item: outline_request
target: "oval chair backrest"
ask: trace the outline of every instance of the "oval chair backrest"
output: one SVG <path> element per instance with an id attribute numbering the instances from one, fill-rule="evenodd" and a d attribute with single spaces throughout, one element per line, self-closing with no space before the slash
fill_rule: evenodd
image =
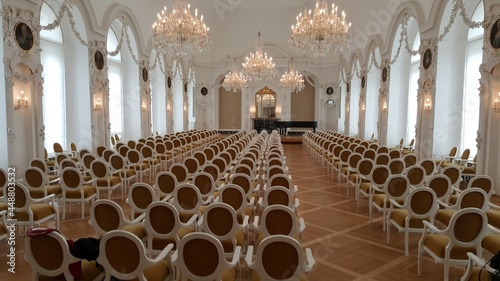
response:
<path id="1" fill-rule="evenodd" d="M 110 156 L 109 162 L 113 170 L 120 170 L 124 168 L 126 163 L 124 158 L 120 155 L 118 154 L 114 154 Z"/>
<path id="2" fill-rule="evenodd" d="M 193 156 L 195 158 L 198 160 L 198 164 L 201 166 L 203 166 L 205 164 L 206 160 L 206 155 L 204 153 L 200 152 L 195 152 Z"/>
<path id="3" fill-rule="evenodd" d="M 450 179 L 446 176 L 441 174 L 437 174 L 432 176 L 432 177 L 428 179 L 425 185 L 433 190 L 436 194 L 437 199 L 438 199 L 444 202 L 448 202 L 449 196 L 450 196 L 452 191 Z"/>
<path id="4" fill-rule="evenodd" d="M 277 205 L 281 205 L 289 207 L 291 207 L 292 203 L 292 195 L 289 189 L 279 186 L 276 186 L 269 188 L 264 195 L 264 202 L 265 202 L 267 206 Z"/>
<path id="5" fill-rule="evenodd" d="M 164 171 L 165 172 L 161 172 L 157 175 L 155 183 L 155 187 L 164 194 L 167 195 L 172 193 L 178 185 L 177 178 L 174 174 L 170 172 Z"/>
<path id="6" fill-rule="evenodd" d="M 377 165 L 388 165 L 389 161 L 391 160 L 389 154 L 385 153 L 381 153 L 383 154 L 377 154 L 375 161 Z"/>
<path id="7" fill-rule="evenodd" d="M 404 161 L 401 159 L 397 158 L 395 159 L 391 159 L 391 160 L 388 164 L 389 167 L 391 171 L 391 174 L 401 174 L 404 172 L 405 166 Z"/>
<path id="8" fill-rule="evenodd" d="M 426 176 L 431 176 L 435 171 L 435 165 L 436 167 L 435 161 L 434 161 L 431 159 L 424 159 L 420 161 L 419 165 L 423 167 L 425 170 Z"/>
<path id="9" fill-rule="evenodd" d="M 93 161 L 91 165 L 91 175 L 95 178 L 105 178 L 105 177 L 109 176 L 109 168 L 107 165 L 104 161 L 100 159 L 97 159 Z"/>
<path id="10" fill-rule="evenodd" d="M 188 171 L 185 165 L 180 163 L 175 163 L 170 166 L 170 172 L 175 175 L 176 178 L 178 183 L 184 182 L 187 181 Z"/>
<path id="11" fill-rule="evenodd" d="M 380 187 L 384 187 L 383 186 L 391 174 L 391 173 L 388 167 L 384 165 L 378 165 L 374 166 L 371 172 L 370 179 L 371 183 Z"/>
<path id="12" fill-rule="evenodd" d="M 204 197 L 211 195 L 212 195 L 215 186 L 213 177 L 209 173 L 203 172 L 199 172 L 193 176 L 192 182 L 199 190 L 201 195 Z"/>
<path id="13" fill-rule="evenodd" d="M 149 204 L 150 204 L 158 200 L 157 199 L 154 190 L 150 185 L 146 183 L 139 182 L 134 184 L 130 187 L 129 196 L 129 204 L 133 206 L 136 212 L 138 212 L 141 214 L 145 212 Z"/>
<path id="14" fill-rule="evenodd" d="M 95 156 L 89 153 L 83 156 L 83 160 L 84 166 L 87 170 L 89 170 L 91 169 L 91 165 L 92 163 L 96 158 Z"/>
<path id="15" fill-rule="evenodd" d="M 280 174 L 276 174 L 269 179 L 269 184 L 268 182 L 269 187 L 278 186 L 282 186 L 287 188 L 291 190 L 293 186 L 291 182 L 290 178 L 288 175 Z"/>
<path id="16" fill-rule="evenodd" d="M 194 157 L 188 157 L 184 159 L 184 165 L 185 165 L 187 169 L 189 174 L 192 175 L 197 172 L 199 168 L 199 164 L 197 159 Z"/>
<path id="17" fill-rule="evenodd" d="M 472 178 L 469 182 L 467 186 L 467 188 L 477 187 L 483 189 L 490 197 L 495 191 L 493 185 L 493 181 L 491 177 L 486 175 L 482 175 L 480 176 L 476 176 Z"/>
<path id="18" fill-rule="evenodd" d="M 450 221 L 449 228 L 451 231 L 447 234 L 453 237 L 449 240 L 455 241 L 456 245 L 460 247 L 476 247 L 481 245 L 481 241 L 488 230 L 488 221 L 487 216 L 484 211 L 480 210 L 476 208 L 465 208 L 456 212 L 453 216 Z"/>
<path id="19" fill-rule="evenodd" d="M 25 169 L 24 178 L 25 180 L 27 185 L 32 188 L 43 188 L 46 184 L 44 173 L 43 171 L 36 167 L 29 167 Z"/>
<path id="20" fill-rule="evenodd" d="M 405 171 L 405 174 L 409 179 L 412 186 L 418 187 L 422 185 L 425 179 L 426 174 L 425 169 L 421 166 L 414 165 L 409 168 Z"/>
<path id="21" fill-rule="evenodd" d="M 91 206 L 90 217 L 91 215 L 90 221 L 94 221 L 97 225 L 94 225 L 94 228 L 97 227 L 96 232 L 101 236 L 110 231 L 120 229 L 122 225 L 123 213 L 120 206 L 116 202 L 109 200 L 103 199 L 99 199 L 94 202 Z"/>
<path id="22" fill-rule="evenodd" d="M 187 183 L 183 183 L 178 185 L 174 192 L 174 200 L 176 200 L 178 204 L 179 208 L 181 208 L 180 212 L 185 211 L 197 211 L 198 205 L 199 207 L 200 194 L 196 186 Z"/>
<path id="23" fill-rule="evenodd" d="M 428 188 L 418 188 L 411 191 L 408 196 L 407 199 L 410 207 L 409 211 L 413 217 L 422 218 L 427 218 L 433 215 L 437 208 L 437 199 L 435 193 L 432 189 Z"/>
<path id="24" fill-rule="evenodd" d="M 452 165 L 448 166 L 447 166 L 441 170 L 441 173 L 449 178 L 452 185 L 454 186 L 458 184 L 461 180 L 461 171 L 459 167 Z"/>
<path id="25" fill-rule="evenodd" d="M 392 199 L 397 200 L 395 201 L 407 199 L 406 198 L 407 196 L 410 191 L 410 184 L 408 179 L 406 176 L 399 174 L 395 174 L 397 175 L 392 175 L 388 178 L 384 187 L 384 188 L 386 192 L 387 200 Z"/>
<path id="26" fill-rule="evenodd" d="M 70 258 L 71 256 L 66 239 L 59 233 L 54 231 L 50 233 L 42 234 L 31 237 L 26 236 L 26 253 L 27 259 L 34 272 L 48 272 L 52 273 L 52 277 L 54 277 L 65 273 L 68 278 L 74 278 L 68 269 L 63 268 L 64 260 L 66 258 Z"/>
<path id="27" fill-rule="evenodd" d="M 144 222 L 146 226 L 154 231 L 153 236 L 159 238 L 164 238 L 171 237 L 177 235 L 177 226 L 180 222 L 179 214 L 175 206 L 170 203 L 161 201 L 157 201 L 150 204 L 147 208 Z"/>
<path id="28" fill-rule="evenodd" d="M 299 243 L 294 238 L 283 235 L 276 235 L 274 236 L 269 236 L 261 241 L 257 250 L 257 262 L 260 263 L 259 272 L 260 280 L 299 280 L 296 276 L 303 276 L 301 262 L 302 264 L 302 249 Z"/>
<path id="29" fill-rule="evenodd" d="M 356 169 L 360 176 L 366 178 L 364 179 L 368 179 L 372 169 L 373 169 L 374 165 L 373 161 L 370 159 L 361 159 L 358 163 L 357 168 L 358 169 Z"/>
<path id="30" fill-rule="evenodd" d="M 244 200 L 246 200 L 246 198 L 245 191 L 240 187 L 234 184 L 226 184 L 220 189 L 219 190 L 219 197 L 223 203 L 225 203 L 229 205 L 234 208 L 237 213 L 238 213 L 242 212 L 245 207 Z"/>
<path id="31" fill-rule="evenodd" d="M 122 230 L 116 230 L 105 234 L 100 242 L 99 256 L 97 261 L 105 267 L 109 265 L 111 268 L 105 268 L 105 271 L 109 271 L 109 275 L 121 280 L 130 280 L 143 274 L 142 272 L 143 268 L 141 264 L 145 263 L 146 255 L 144 247 L 140 239 L 132 234 Z M 106 261 L 104 263 L 101 259 Z"/>
<path id="32" fill-rule="evenodd" d="M 480 188 L 474 187 L 473 188 L 469 188 L 462 192 L 459 196 L 457 200 L 457 204 L 456 204 L 458 209 L 469 208 L 467 207 L 477 208 L 486 211 L 489 207 L 489 199 L 487 193 Z"/>
<path id="33" fill-rule="evenodd" d="M 295 236 L 296 232 L 296 221 L 298 220 L 296 216 L 290 208 L 284 206 L 278 205 L 274 205 L 266 208 L 263 213 L 261 218 L 263 223 L 265 227 L 264 233 L 266 234 L 265 236 L 273 235 L 277 235 L 279 234 L 284 235 Z"/>
<path id="34" fill-rule="evenodd" d="M 56 142 L 53 145 L 54 152 L 57 153 L 63 153 L 63 149 L 60 143 Z"/>
<path id="35" fill-rule="evenodd" d="M 253 190 L 252 187 L 252 183 L 251 179 L 248 175 L 240 173 L 235 173 L 237 174 L 233 174 L 230 178 L 230 182 L 242 188 L 244 191 L 247 197 L 249 197 L 251 194 Z"/>
<path id="36" fill-rule="evenodd" d="M 207 280 L 219 280 L 223 270 L 227 265 L 223 265 L 224 254 L 223 256 L 224 250 L 220 241 L 210 234 L 206 233 L 199 232 L 186 235 L 180 242 L 178 248 L 178 258 L 182 264 L 185 264 L 180 271 L 180 274 L 188 280 L 194 280 L 198 279 Z"/>
<path id="37" fill-rule="evenodd" d="M 218 166 L 214 165 L 216 164 L 206 164 L 203 168 L 203 172 L 209 173 L 212 176 L 216 182 L 220 180 L 220 172 Z"/>
<path id="38" fill-rule="evenodd" d="M 72 190 L 76 189 L 80 187 L 82 183 L 82 176 L 78 169 L 71 167 L 67 167 L 69 168 L 65 168 L 61 173 L 60 183 L 64 190 Z"/>
<path id="39" fill-rule="evenodd" d="M 35 158 L 30 161 L 30 166 L 39 168 L 41 170 L 45 173 L 47 173 L 47 167 L 45 161 L 44 161 L 41 159 Z M 2 181 L 0 180 L 0 186 L 4 186 L 1 183 Z"/>
<path id="40" fill-rule="evenodd" d="M 6 185 L 7 187 L 8 177 L 7 179 L 7 174 L 1 167 L 0 169 L 0 190 L 4 191 L 3 190 Z"/>
<path id="41" fill-rule="evenodd" d="M 201 227 L 206 231 L 214 235 L 218 239 L 222 241 L 231 239 L 234 235 L 235 231 L 238 230 L 239 226 L 237 222 L 235 211 L 230 205 L 220 202 L 210 204 L 204 212 L 204 226 Z"/>
<path id="42" fill-rule="evenodd" d="M 401 152 L 398 150 L 391 150 L 390 149 L 389 154 L 391 158 L 392 159 L 396 159 L 401 158 Z"/>

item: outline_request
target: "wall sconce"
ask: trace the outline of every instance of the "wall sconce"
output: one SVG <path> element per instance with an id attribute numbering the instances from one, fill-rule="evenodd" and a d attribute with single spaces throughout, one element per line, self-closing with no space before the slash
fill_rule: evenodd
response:
<path id="1" fill-rule="evenodd" d="M 424 105 L 424 111 L 431 111 L 431 103 L 429 98 L 426 98 Z"/>
<path id="2" fill-rule="evenodd" d="M 493 106 L 493 111 L 496 112 L 500 112 L 500 102 L 499 98 L 495 98 Z M 500 96 L 500 92 L 499 91 L 498 96 Z"/>
<path id="3" fill-rule="evenodd" d="M 383 112 L 387 112 L 387 104 L 388 103 L 384 102 L 382 110 Z"/>
<path id="4" fill-rule="evenodd" d="M 361 108 L 362 111 L 365 111 L 366 108 L 364 103 Z"/>
<path id="5" fill-rule="evenodd" d="M 275 111 L 277 115 L 281 114 L 281 108 L 280 107 L 276 107 Z"/>
<path id="6" fill-rule="evenodd" d="M 183 109 L 186 113 L 187 110 L 187 107 L 185 106 L 184 105 Z"/>
<path id="7" fill-rule="evenodd" d="M 167 112 L 170 112 L 171 110 L 170 104 L 167 103 Z"/>
<path id="8" fill-rule="evenodd" d="M 250 107 L 250 113 L 253 115 L 255 115 L 256 111 L 256 108 L 254 107 Z"/>
<path id="9" fill-rule="evenodd" d="M 143 102 L 141 108 L 142 112 L 147 112 L 147 107 L 145 102 Z"/>
<path id="10" fill-rule="evenodd" d="M 100 97 L 99 99 L 98 97 L 94 105 L 94 111 L 98 111 L 102 110 L 102 105 Z"/>
<path id="11" fill-rule="evenodd" d="M 17 96 L 17 103 L 14 108 L 16 110 L 25 110 L 29 109 L 28 97 L 25 97 L 24 95 L 24 91 L 21 91 L 21 96 Z"/>
<path id="12" fill-rule="evenodd" d="M 350 111 L 350 107 L 347 107 L 346 111 L 349 112 Z"/>

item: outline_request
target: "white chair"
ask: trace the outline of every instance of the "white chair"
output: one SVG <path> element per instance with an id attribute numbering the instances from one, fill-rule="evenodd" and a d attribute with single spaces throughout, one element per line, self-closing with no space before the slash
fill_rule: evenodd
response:
<path id="1" fill-rule="evenodd" d="M 443 230 L 436 227 L 428 221 L 424 221 L 424 230 L 418 246 L 418 268 L 417 270 L 418 276 L 422 276 L 422 271 L 423 253 L 426 252 L 437 262 L 444 264 L 444 281 L 448 281 L 449 277 L 449 269 L 450 265 L 467 265 L 468 261 L 467 252 L 471 252 L 479 256 L 482 255 L 481 241 L 487 232 L 488 226 L 487 216 L 484 211 L 476 208 L 466 208 L 458 211 L 454 214 L 447 228 Z"/>
<path id="2" fill-rule="evenodd" d="M 109 281 L 113 277 L 122 280 L 158 281 L 165 280 L 172 277 L 171 266 L 168 259 L 174 244 L 170 244 L 162 250 L 160 254 L 154 259 L 148 258 L 142 241 L 136 236 L 129 232 L 121 230 L 114 230 L 107 233 L 101 238 L 99 250 L 99 255 L 96 261 L 104 268 L 105 274 L 104 281 Z"/>
<path id="3" fill-rule="evenodd" d="M 312 270 L 315 264 L 311 249 L 305 248 L 305 257 L 302 248 L 299 242 L 291 237 L 284 235 L 274 235 L 266 238 L 256 247 L 255 260 L 253 259 L 254 251 L 254 246 L 249 246 L 247 254 L 245 258 L 246 263 L 252 271 L 251 280 L 270 280 L 293 281 L 308 280 L 306 274 Z"/>

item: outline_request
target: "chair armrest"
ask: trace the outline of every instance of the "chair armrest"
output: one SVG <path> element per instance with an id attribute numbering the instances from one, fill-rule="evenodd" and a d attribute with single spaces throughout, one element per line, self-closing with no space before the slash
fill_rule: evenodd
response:
<path id="1" fill-rule="evenodd" d="M 160 201 L 165 202 L 167 202 L 172 198 L 174 197 L 171 195 L 167 195 L 166 197 L 160 200 Z"/>
<path id="2" fill-rule="evenodd" d="M 297 199 L 296 197 L 294 201 L 294 205 L 297 209 L 300 204 L 298 197 Z"/>
<path id="3" fill-rule="evenodd" d="M 242 223 L 241 227 L 246 228 L 248 227 L 249 219 L 250 219 L 248 215 L 245 215 L 244 219 L 243 220 L 243 225 Z"/>
<path id="4" fill-rule="evenodd" d="M 129 224 L 142 224 L 142 222 L 144 219 L 146 214 L 144 213 L 142 214 L 133 220 L 129 222 L 131 223 Z"/>
<path id="5" fill-rule="evenodd" d="M 254 219 L 253 224 L 254 228 L 257 228 L 258 227 L 259 217 L 260 216 L 255 216 Z"/>
<path id="6" fill-rule="evenodd" d="M 446 209 L 450 209 L 451 207 L 450 205 L 438 199 L 437 201 L 438 205 L 439 205 L 445 208 Z"/>
<path id="7" fill-rule="evenodd" d="M 232 266 L 234 266 L 239 263 L 240 258 L 241 254 L 241 246 L 237 246 L 235 249 L 235 250 L 233 254 L 233 258 L 231 262 L 229 264 Z"/>
<path id="8" fill-rule="evenodd" d="M 497 205 L 493 203 L 489 202 L 488 201 L 488 205 L 493 209 L 496 210 L 500 210 L 500 205 Z"/>
<path id="9" fill-rule="evenodd" d="M 31 198 L 31 201 L 34 203 L 49 201 L 54 201 L 55 195 L 56 194 L 50 194 L 50 195 L 40 198 Z"/>
<path id="10" fill-rule="evenodd" d="M 251 196 L 249 204 L 252 206 L 252 209 L 255 204 L 255 199 L 256 198 L 252 197 Z M 260 201 L 260 198 L 259 199 Z"/>
<path id="11" fill-rule="evenodd" d="M 401 205 L 396 201 L 393 199 L 389 199 L 389 201 L 391 205 L 391 207 L 394 206 L 399 208 L 403 208 L 403 205 Z"/>
<path id="12" fill-rule="evenodd" d="M 198 214 L 194 214 L 188 221 L 188 222 L 184 224 L 188 226 L 190 225 L 193 225 L 196 221 L 197 217 L 198 219 Z"/>
<path id="13" fill-rule="evenodd" d="M 442 232 L 444 231 L 439 229 L 428 221 L 427 220 L 423 220 L 422 222 L 424 225 L 424 233 L 426 233 L 425 229 L 428 228 L 434 233 L 435 232 Z"/>
<path id="14" fill-rule="evenodd" d="M 305 223 L 303 218 L 299 218 L 299 229 L 301 233 L 306 227 Z"/>
<path id="15" fill-rule="evenodd" d="M 254 191 L 259 191 L 260 189 L 261 188 L 259 183 L 258 183 L 255 188 Z"/>
<path id="16" fill-rule="evenodd" d="M 253 265 L 252 256 L 253 258 L 253 250 L 254 246 L 252 245 L 250 245 L 247 250 L 246 254 L 245 261 L 247 264 L 248 265 Z"/>
<path id="17" fill-rule="evenodd" d="M 500 234 L 500 229 L 499 229 L 496 227 L 492 225 L 488 224 L 488 230 L 492 232 L 492 233 L 499 234 Z"/>
<path id="18" fill-rule="evenodd" d="M 160 253 L 152 262 L 156 263 L 166 258 L 169 254 L 173 248 L 174 245 L 171 243 L 169 243 Z"/>
<path id="19" fill-rule="evenodd" d="M 305 266 L 305 272 L 307 272 L 311 271 L 314 266 L 316 262 L 312 254 L 312 252 L 310 248 L 306 248 L 306 260 L 307 264 Z"/>

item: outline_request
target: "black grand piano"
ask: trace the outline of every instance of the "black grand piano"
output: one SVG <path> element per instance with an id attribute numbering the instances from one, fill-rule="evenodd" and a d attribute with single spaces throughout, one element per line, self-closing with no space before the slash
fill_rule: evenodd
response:
<path id="1" fill-rule="evenodd" d="M 317 126 L 317 121 L 277 121 L 276 123 L 276 127 L 278 128 L 281 135 L 285 135 L 287 131 L 287 128 L 313 128 L 314 133 Z"/>

